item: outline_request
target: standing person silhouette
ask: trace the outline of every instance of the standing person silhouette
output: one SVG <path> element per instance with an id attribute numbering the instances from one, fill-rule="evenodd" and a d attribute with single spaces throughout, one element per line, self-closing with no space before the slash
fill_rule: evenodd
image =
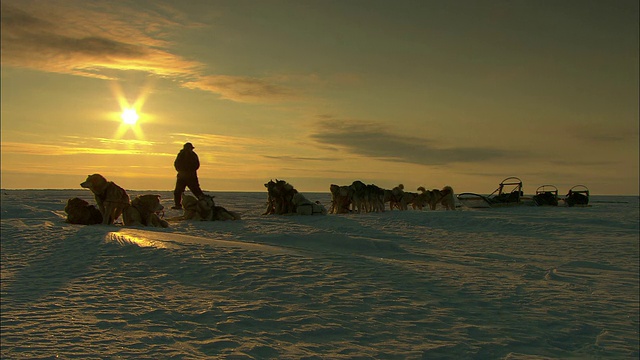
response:
<path id="1" fill-rule="evenodd" d="M 182 209 L 181 200 L 182 202 L 182 195 L 186 188 L 187 187 L 198 198 L 204 195 L 199 185 L 197 174 L 200 165 L 198 155 L 193 151 L 194 147 L 190 142 L 186 142 L 181 150 L 178 154 L 174 162 L 174 166 L 177 172 L 176 186 L 174 192 L 174 199 L 175 205 L 171 209 Z"/>

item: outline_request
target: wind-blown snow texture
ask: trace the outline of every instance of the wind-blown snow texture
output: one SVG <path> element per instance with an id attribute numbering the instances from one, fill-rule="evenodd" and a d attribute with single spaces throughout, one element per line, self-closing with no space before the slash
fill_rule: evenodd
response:
<path id="1" fill-rule="evenodd" d="M 535 207 L 448 211 L 415 211 L 319 216 L 264 216 L 266 193 L 215 193 L 217 204 L 241 213 L 244 220 L 233 222 L 172 222 L 169 229 L 66 225 L 64 207 L 68 198 L 78 196 L 94 204 L 91 193 L 81 190 L 4 190 L 1 207 L 1 355 L 3 359 L 75 358 L 198 359 L 213 358 L 254 359 L 278 358 L 473 359 L 639 358 L 639 197 L 593 197 L 589 208 Z M 304 194 L 311 200 L 321 200 L 328 208 L 329 194 Z M 171 193 L 162 191 L 163 205 L 170 207 Z M 131 196 L 157 192 L 129 191 Z M 166 217 L 180 215 L 172 209 Z"/>

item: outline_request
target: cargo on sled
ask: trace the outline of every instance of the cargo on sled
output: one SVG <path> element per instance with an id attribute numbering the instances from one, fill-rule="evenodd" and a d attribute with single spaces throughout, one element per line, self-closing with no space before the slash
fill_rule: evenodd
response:
<path id="1" fill-rule="evenodd" d="M 535 205 L 533 198 L 524 197 L 522 181 L 516 177 L 508 177 L 501 182 L 496 190 L 487 196 L 474 193 L 460 193 L 457 197 L 461 204 L 470 208 L 487 208 L 513 206 L 528 205 Z"/>
<path id="2" fill-rule="evenodd" d="M 582 185 L 576 185 L 570 189 L 568 193 L 564 199 L 565 206 L 571 207 L 576 206 L 585 207 L 589 206 L 589 190 L 586 186 Z"/>

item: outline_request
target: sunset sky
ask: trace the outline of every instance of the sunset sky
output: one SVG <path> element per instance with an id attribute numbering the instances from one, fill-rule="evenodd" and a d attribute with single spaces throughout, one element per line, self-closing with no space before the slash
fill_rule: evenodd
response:
<path id="1" fill-rule="evenodd" d="M 186 141 L 192 142 L 201 161 L 200 184 L 205 191 L 265 191 L 263 183 L 275 178 L 287 180 L 301 191 L 328 191 L 330 183 L 346 185 L 357 179 L 389 189 L 403 182 L 406 190 L 451 186 L 458 192 L 491 193 L 505 177 L 516 176 L 523 180 L 525 193 L 534 193 L 539 185 L 554 184 L 563 196 L 572 185 L 585 184 L 593 194 L 639 194 L 639 6 L 637 0 L 513 1 L 373 1 L 349 0 L 113 1 L 1 0 L 1 96 L 1 188 L 78 188 L 88 174 L 99 173 L 129 190 L 172 190 L 176 182 L 173 160 Z M 135 108 L 140 117 L 135 125 L 125 124 L 120 116 L 125 108 Z"/>

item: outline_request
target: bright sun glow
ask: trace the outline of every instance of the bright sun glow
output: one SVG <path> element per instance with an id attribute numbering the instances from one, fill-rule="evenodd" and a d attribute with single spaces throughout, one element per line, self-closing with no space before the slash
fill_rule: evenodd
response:
<path id="1" fill-rule="evenodd" d="M 114 136 L 115 139 L 125 139 L 128 133 L 132 133 L 137 141 L 145 138 L 141 127 L 142 123 L 147 123 L 151 121 L 151 117 L 148 113 L 142 114 L 138 113 L 142 108 L 146 99 L 150 93 L 150 84 L 145 85 L 138 95 L 136 99 L 133 103 L 130 103 L 124 95 L 121 85 L 117 82 L 112 82 L 111 85 L 114 96 L 120 106 L 121 111 L 110 113 L 110 119 L 119 122 L 119 125 Z"/>
<path id="2" fill-rule="evenodd" d="M 134 125 L 135 125 L 139 118 L 139 116 L 136 111 L 135 109 L 126 109 L 122 112 L 121 117 L 122 119 L 125 124 Z"/>

